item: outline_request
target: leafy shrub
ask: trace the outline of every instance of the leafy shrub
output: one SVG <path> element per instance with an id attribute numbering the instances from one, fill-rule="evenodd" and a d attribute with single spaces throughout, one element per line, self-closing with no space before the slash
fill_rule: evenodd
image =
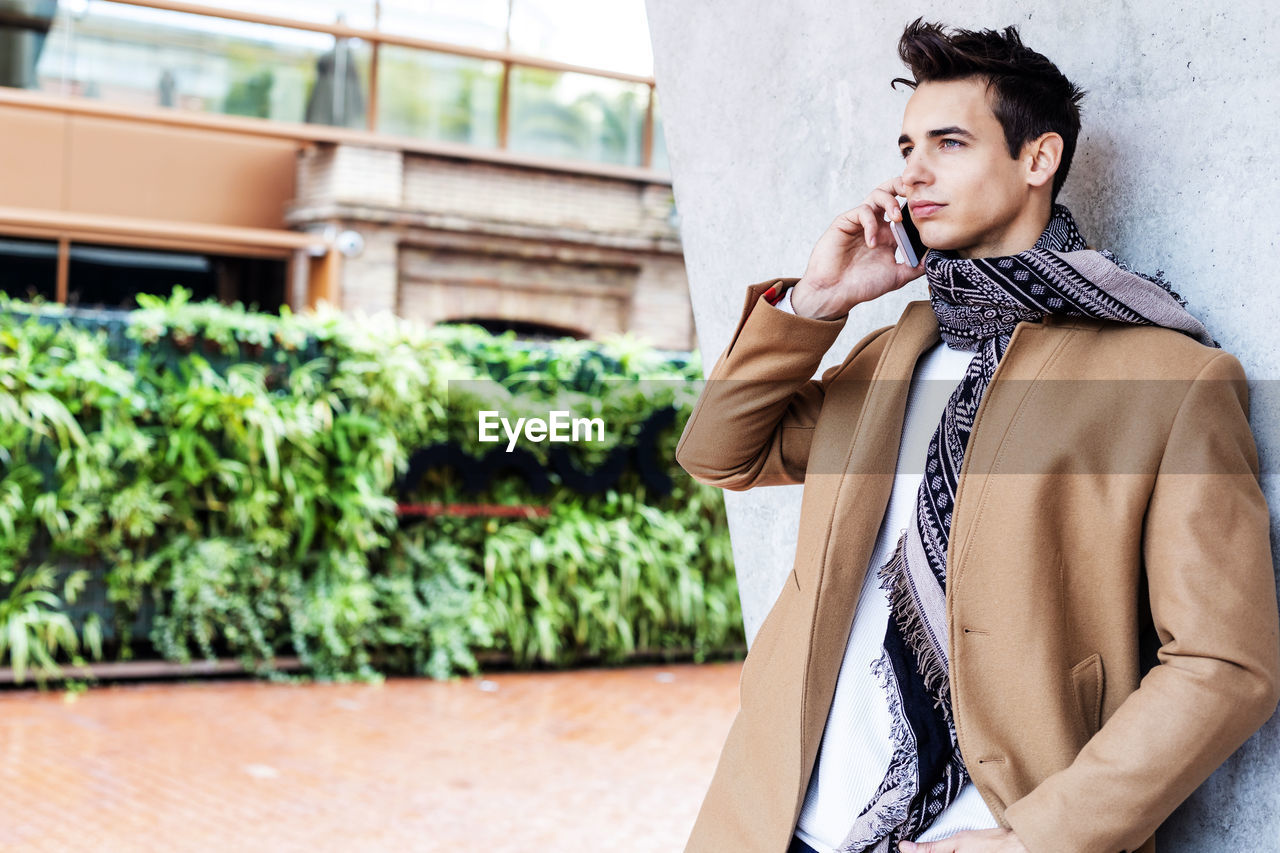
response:
<path id="1" fill-rule="evenodd" d="M 277 655 L 297 655 L 310 675 L 328 678 L 375 678 L 390 671 L 442 676 L 477 669 L 480 648 L 523 666 L 621 660 L 634 653 L 706 656 L 734 650 L 742 643 L 741 620 L 720 494 L 692 481 L 672 463 L 677 432 L 695 397 L 693 367 L 630 341 L 532 346 L 471 327 L 430 329 L 388 316 L 355 318 L 332 312 L 272 316 L 214 303 L 193 304 L 180 288 L 168 299 L 139 296 L 140 309 L 121 317 L 8 301 L 0 305 L 0 633 L 16 639 L 0 646 L 0 662 L 48 673 L 86 648 L 93 658 L 151 656 L 174 660 L 234 656 L 268 674 Z M 552 490 L 539 496 L 517 477 L 498 478 L 481 494 L 465 494 L 454 471 L 430 471 L 419 483 L 401 483 L 413 451 L 445 441 L 481 454 L 475 428 L 480 407 L 542 414 L 551 403 L 602 418 L 613 428 L 608 443 L 574 447 L 576 467 L 599 465 L 616 442 L 630 442 L 654 412 L 671 406 L 680 414 L 656 450 L 675 486 L 663 496 L 631 471 L 601 495 L 578 495 L 551 474 Z M 398 519 L 397 500 L 545 506 L 545 517 Z M 76 595 L 86 584 L 105 589 L 106 610 L 76 616 Z M 546 445 L 531 445 L 532 453 L 546 463 Z"/>

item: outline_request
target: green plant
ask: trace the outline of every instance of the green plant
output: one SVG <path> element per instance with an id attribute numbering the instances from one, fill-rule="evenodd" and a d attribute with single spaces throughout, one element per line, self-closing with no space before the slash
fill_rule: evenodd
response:
<path id="1" fill-rule="evenodd" d="M 493 630 L 484 613 L 484 583 L 471 564 L 471 551 L 448 539 L 429 540 L 422 527 L 398 538 L 386 559 L 385 572 L 373 578 L 383 616 L 377 629 L 379 643 L 387 652 L 387 663 L 399 671 L 409 671 L 443 680 L 458 670 L 473 673 L 479 669 L 473 651 L 493 645 Z"/>
<path id="2" fill-rule="evenodd" d="M 445 440 L 478 453 L 476 411 L 489 406 L 533 416 L 556 406 L 603 418 L 611 427 L 606 441 L 572 448 L 573 465 L 591 470 L 617 445 L 628 446 L 654 411 L 670 407 L 687 414 L 696 395 L 696 368 L 686 359 L 673 361 L 629 340 L 531 345 L 469 327 L 427 329 L 393 317 L 348 317 L 332 311 L 274 316 L 214 303 L 193 303 L 181 288 L 167 299 L 139 295 L 140 310 L 104 319 L 47 305 L 0 301 L 0 568 L 0 600 L 9 601 L 0 630 L 24 638 L 0 648 L 0 658 L 17 668 L 91 656 L 238 657 L 267 676 L 276 657 L 295 654 L 314 677 L 374 679 L 389 671 L 441 676 L 475 671 L 480 648 L 524 666 L 624 659 L 634 653 L 725 654 L 741 646 L 741 621 L 720 494 L 688 479 L 672 462 L 678 424 L 661 435 L 656 454 L 675 484 L 672 494 L 656 494 L 633 470 L 599 495 L 579 495 L 552 475 L 550 493 L 537 496 L 519 477 L 502 477 L 481 494 L 465 494 L 450 471 L 432 471 L 418 483 L 400 483 L 413 451 Z M 546 506 L 546 518 L 433 518 L 405 525 L 397 516 L 397 501 Z M 72 619 L 73 592 L 85 583 L 103 583 L 106 611 Z M 59 596 L 45 566 L 80 563 L 106 571 L 70 575 Z M 546 464 L 546 444 L 531 449 Z"/>
<path id="3" fill-rule="evenodd" d="M 0 599 L 0 658 L 8 657 L 16 682 L 22 683 L 28 669 L 32 669 L 38 680 L 61 674 L 57 659 L 60 652 L 66 652 L 77 665 L 85 662 L 77 653 L 81 645 L 81 640 L 62 608 L 74 602 L 88 575 L 83 571 L 72 572 L 63 579 L 61 597 L 53 591 L 57 585 L 56 573 L 52 566 L 42 565 L 19 573 L 9 569 L 0 569 L 0 586 L 6 590 L 6 596 Z M 91 618 L 84 628 L 84 641 L 96 659 L 101 657 L 101 628 L 97 618 Z"/>

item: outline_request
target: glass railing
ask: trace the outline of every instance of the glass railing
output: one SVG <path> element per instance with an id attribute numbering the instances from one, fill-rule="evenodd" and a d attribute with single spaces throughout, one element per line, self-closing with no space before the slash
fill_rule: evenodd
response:
<path id="1" fill-rule="evenodd" d="M 80 96 L 133 107 L 166 107 L 295 122 L 308 122 L 365 128 L 370 52 L 368 44 L 321 33 L 98 1 L 86 5 L 78 12 L 61 3 L 35 68 L 35 87 L 42 91 Z"/>
<path id="2" fill-rule="evenodd" d="M 319 24 L 331 24 L 342 20 L 349 26 L 368 29 L 375 27 L 379 0 L 191 0 L 201 6 L 230 11 L 285 18 Z M 395 2 L 420 3 L 427 5 L 435 5 L 436 0 L 395 0 Z M 101 5 L 110 0 L 79 0 L 79 5 Z M 78 0 L 61 0 L 61 4 L 75 6 Z M 381 6 L 385 8 L 390 0 L 381 0 Z"/>
<path id="3" fill-rule="evenodd" d="M 427 2 L 420 0 L 381 0 L 378 9 L 378 29 L 382 32 L 487 50 L 500 51 L 506 48 L 507 17 L 509 10 L 508 0 L 434 0 Z"/>
<path id="4" fill-rule="evenodd" d="M 503 70 L 501 62 L 417 50 L 393 45 L 382 45 L 379 54 L 379 100 L 376 128 L 379 132 L 425 139 L 494 147 L 498 146 L 498 126 Z"/>
<path id="5" fill-rule="evenodd" d="M 114 0 L 0 0 L 0 85 L 87 98 L 134 108 L 164 108 L 343 127 L 432 141 L 443 141 L 546 157 L 666 170 L 666 153 L 656 109 L 648 146 L 645 129 L 653 88 L 646 71 L 647 51 L 620 53 L 616 66 L 579 74 L 556 66 L 603 60 L 599 50 L 573 49 L 563 34 L 551 39 L 556 3 L 593 8 L 582 0 L 442 0 L 431 4 L 391 0 L 201 0 L 200 5 L 221 11 L 202 14 Z M 633 7 L 643 26 L 643 10 L 637 0 L 627 0 Z M 448 43 L 448 51 L 425 48 Z"/>
<path id="6" fill-rule="evenodd" d="M 576 65 L 606 69 L 647 77 L 652 75 L 652 60 L 643 3 L 626 0 L 516 0 L 511 5 L 510 48 L 515 52 Z"/>
<path id="7" fill-rule="evenodd" d="M 565 158 L 581 157 L 595 161 L 619 164 L 639 164 L 641 156 L 644 117 L 648 95 L 647 86 L 616 80 L 608 80 L 575 73 L 555 72 L 537 68 L 514 68 L 511 77 L 511 109 L 509 147 L 513 150 L 536 155 Z"/>

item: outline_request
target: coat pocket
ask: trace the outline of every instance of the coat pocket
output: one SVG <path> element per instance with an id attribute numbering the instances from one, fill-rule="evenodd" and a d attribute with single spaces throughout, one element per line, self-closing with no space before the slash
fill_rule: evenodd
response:
<path id="1" fill-rule="evenodd" d="M 1100 729 L 1104 683 L 1104 674 L 1101 654 L 1095 653 L 1075 665 L 1071 671 L 1071 678 L 1078 710 L 1088 736 L 1090 737 Z"/>

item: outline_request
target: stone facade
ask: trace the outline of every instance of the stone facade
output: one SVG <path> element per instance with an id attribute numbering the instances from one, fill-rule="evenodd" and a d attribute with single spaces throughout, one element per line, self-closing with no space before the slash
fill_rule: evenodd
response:
<path id="1" fill-rule="evenodd" d="M 628 332 L 663 349 L 690 350 L 696 346 L 681 244 L 672 220 L 673 196 L 667 183 L 347 145 L 319 144 L 305 150 L 299 157 L 297 195 L 286 216 L 291 227 L 312 230 L 330 225 L 359 232 L 365 240 L 362 252 L 343 261 L 338 298 L 344 310 L 389 311 L 428 323 L 470 320 L 521 323 L 585 339 Z"/>

